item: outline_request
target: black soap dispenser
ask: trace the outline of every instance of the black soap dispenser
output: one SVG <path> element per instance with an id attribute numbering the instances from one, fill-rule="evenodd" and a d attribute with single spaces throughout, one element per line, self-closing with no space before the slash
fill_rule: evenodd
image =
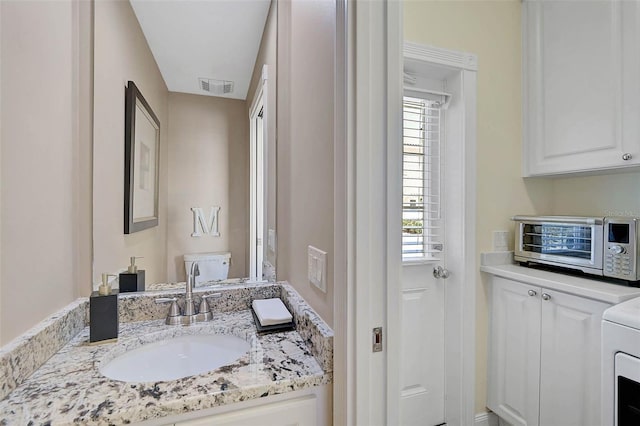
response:
<path id="1" fill-rule="evenodd" d="M 130 257 L 130 264 L 127 271 L 119 274 L 119 289 L 121 293 L 126 292 L 136 292 L 145 290 L 145 270 L 138 270 L 135 260 L 143 257 Z"/>
<path id="2" fill-rule="evenodd" d="M 99 287 L 99 290 L 93 292 L 90 298 L 90 342 L 99 342 L 117 339 L 118 335 L 118 290 L 112 290 L 108 277 L 116 277 L 114 275 L 102 273 L 102 283 Z"/>

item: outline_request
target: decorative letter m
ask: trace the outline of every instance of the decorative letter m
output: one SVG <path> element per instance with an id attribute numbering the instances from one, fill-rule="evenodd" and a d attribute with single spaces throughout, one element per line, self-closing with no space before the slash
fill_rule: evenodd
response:
<path id="1" fill-rule="evenodd" d="M 196 207 L 191 208 L 193 215 L 193 230 L 192 237 L 199 237 L 203 234 L 209 234 L 213 236 L 220 236 L 218 225 L 218 215 L 220 207 L 214 205 L 211 209 L 208 220 L 207 222 L 202 208 Z"/>

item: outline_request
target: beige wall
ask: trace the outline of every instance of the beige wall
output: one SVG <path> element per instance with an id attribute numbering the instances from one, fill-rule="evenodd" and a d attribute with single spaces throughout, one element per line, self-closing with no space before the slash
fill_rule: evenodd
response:
<path id="1" fill-rule="evenodd" d="M 491 250 L 492 230 L 513 229 L 509 219 L 514 214 L 543 214 L 552 211 L 552 181 L 542 179 L 522 180 L 521 174 L 521 53 L 520 0 L 503 1 L 404 1 L 404 31 L 406 40 L 434 46 L 478 54 L 477 155 L 477 253 Z M 485 287 L 478 273 L 477 292 L 477 343 L 476 412 L 483 411 L 486 404 L 486 361 L 487 315 Z"/>
<path id="2" fill-rule="evenodd" d="M 84 182 L 91 179 L 86 173 L 90 142 L 81 121 L 87 106 L 87 79 L 86 37 L 87 27 L 80 25 L 79 20 L 87 10 L 69 1 L 47 2 L 5 2 L 0 2 L 1 76 L 0 90 L 2 94 L 1 129 L 1 222 L 0 331 L 0 344 L 4 344 L 73 300 L 77 294 L 76 282 L 85 279 L 87 289 L 89 277 L 82 275 L 89 267 L 79 263 L 90 249 L 89 237 L 85 233 L 90 202 Z"/>
<path id="3" fill-rule="evenodd" d="M 261 79 L 263 65 L 267 65 L 268 73 L 266 93 L 267 98 L 266 107 L 267 133 L 265 141 L 266 160 L 265 183 L 265 226 L 263 239 L 264 243 L 264 259 L 276 267 L 276 256 L 277 250 L 271 251 L 268 246 L 268 229 L 276 230 L 276 220 L 277 210 L 276 206 L 277 156 L 276 132 L 277 118 L 276 104 L 277 92 L 277 1 L 272 1 L 266 22 L 247 95 L 247 117 L 255 97 L 256 91 Z"/>
<path id="4" fill-rule="evenodd" d="M 94 283 L 103 272 L 115 273 L 128 265 L 130 256 L 143 256 L 139 266 L 146 271 L 147 283 L 165 281 L 167 266 L 166 240 L 167 218 L 168 121 L 167 110 L 168 91 L 129 2 L 123 1 L 106 0 L 95 2 L 94 99 L 94 182 L 93 210 L 94 260 Z M 124 234 L 123 202 L 124 198 L 124 114 L 125 89 L 128 80 L 134 81 L 160 121 L 160 153 L 159 226 L 128 235 Z"/>
<path id="5" fill-rule="evenodd" d="M 333 325 L 333 177 L 334 173 L 333 158 L 334 135 L 333 114 L 334 101 L 335 27 L 335 0 L 320 0 L 312 2 L 279 2 L 278 7 L 278 173 L 277 187 L 278 259 L 277 269 L 278 279 L 287 279 L 329 325 Z M 327 280 L 327 294 L 321 292 L 307 280 L 307 245 L 312 245 L 328 253 Z"/>
<path id="6" fill-rule="evenodd" d="M 568 178 L 553 179 L 553 214 L 564 215 L 609 216 L 633 216 L 640 217 L 640 172 Z"/>
<path id="7" fill-rule="evenodd" d="M 248 253 L 247 249 L 249 214 L 249 182 L 248 115 L 245 101 L 206 96 L 175 93 L 170 93 L 168 106 L 169 128 L 168 168 L 169 172 L 168 195 L 168 230 L 167 243 L 168 267 L 168 281 L 185 281 L 183 254 L 230 250 L 232 257 L 229 277 L 247 277 Z M 208 236 L 190 237 L 193 230 L 193 215 L 190 207 L 202 207 L 207 217 L 211 206 L 219 206 L 219 237 Z"/>

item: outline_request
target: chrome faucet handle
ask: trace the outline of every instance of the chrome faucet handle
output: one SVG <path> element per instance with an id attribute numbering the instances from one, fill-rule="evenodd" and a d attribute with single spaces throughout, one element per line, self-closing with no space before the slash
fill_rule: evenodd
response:
<path id="1" fill-rule="evenodd" d="M 207 301 L 207 299 L 212 298 L 219 298 L 223 295 L 220 293 L 211 293 L 213 294 L 205 295 L 201 296 L 201 301 L 199 311 L 201 313 L 211 312 L 210 307 Z"/>
<path id="2" fill-rule="evenodd" d="M 202 295 L 200 305 L 199 312 L 197 315 L 196 320 L 199 322 L 208 321 L 212 319 L 212 313 L 209 305 L 207 301 L 208 298 L 216 298 L 221 297 L 221 293 L 215 293 L 208 295 Z"/>
<path id="3" fill-rule="evenodd" d="M 170 298 L 159 298 L 155 299 L 156 304 L 162 303 L 166 303 L 171 302 L 170 309 L 169 307 L 169 312 L 166 319 L 166 324 L 171 325 L 177 325 L 181 323 L 181 315 L 180 308 L 177 302 L 177 298 L 174 297 Z"/>

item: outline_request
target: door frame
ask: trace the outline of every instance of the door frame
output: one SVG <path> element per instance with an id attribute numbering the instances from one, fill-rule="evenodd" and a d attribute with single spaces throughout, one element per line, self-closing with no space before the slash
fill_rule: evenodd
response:
<path id="1" fill-rule="evenodd" d="M 464 112 L 460 128 L 464 141 L 461 148 L 462 173 L 458 182 L 462 187 L 458 213 L 463 226 L 454 237 L 461 248 L 461 265 L 450 266 L 459 279 L 460 285 L 451 289 L 449 303 L 456 309 L 446 317 L 447 328 L 455 333 L 445 349 L 448 356 L 453 353 L 445 375 L 446 418 L 450 425 L 470 425 L 474 423 L 475 399 L 475 310 L 477 270 L 476 265 L 476 76 L 477 62 L 474 55 L 419 46 L 403 42 L 402 3 L 393 1 L 375 2 L 358 2 L 337 0 L 336 52 L 335 165 L 334 250 L 336 254 L 334 312 L 335 326 L 334 387 L 334 424 L 400 424 L 399 399 L 388 395 L 400 395 L 400 375 L 394 374 L 400 359 L 399 329 L 401 316 L 400 282 L 401 276 L 401 204 L 388 194 L 401 193 L 401 147 L 388 144 L 387 140 L 400 140 L 402 132 L 401 111 L 403 88 L 402 72 L 405 49 L 412 50 L 409 54 L 425 56 L 434 63 L 459 68 Z M 371 352 L 372 327 L 384 326 L 383 352 Z"/>
<path id="2" fill-rule="evenodd" d="M 250 147 L 250 210 L 249 263 L 250 280 L 263 281 L 262 272 L 262 267 L 264 255 L 264 211 L 265 163 L 265 148 L 268 142 L 267 112 L 267 94 L 268 68 L 266 64 L 262 67 L 260 81 L 258 85 L 249 111 Z M 258 116 L 262 109 L 262 129 L 261 138 L 257 138 L 258 130 L 255 120 Z"/>
<path id="3" fill-rule="evenodd" d="M 474 425 L 475 411 L 475 366 L 476 358 L 475 327 L 477 263 L 476 258 L 476 114 L 477 92 L 477 55 L 404 41 L 403 58 L 446 69 L 453 75 L 447 81 L 446 91 L 453 95 L 443 123 L 447 137 L 444 147 L 444 178 L 447 189 L 463 196 L 444 196 L 444 209 L 446 213 L 445 238 L 447 246 L 446 268 L 452 272 L 446 283 L 445 312 L 445 421 L 451 425 Z"/>

